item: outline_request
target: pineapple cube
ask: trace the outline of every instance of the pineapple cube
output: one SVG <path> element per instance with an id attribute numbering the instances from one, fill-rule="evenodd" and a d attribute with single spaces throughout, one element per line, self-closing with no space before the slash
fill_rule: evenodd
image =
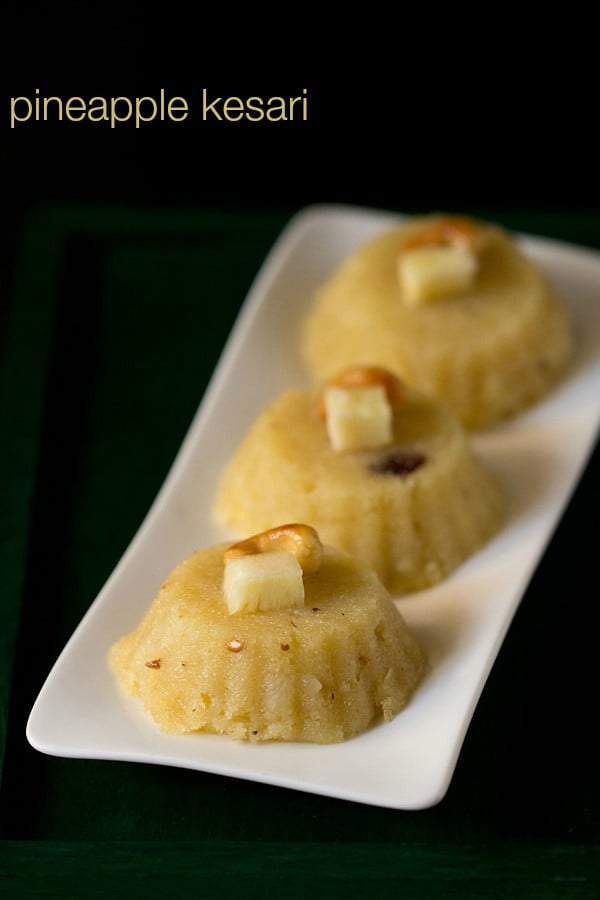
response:
<path id="1" fill-rule="evenodd" d="M 364 387 L 327 387 L 324 393 L 326 412 L 327 431 L 333 449 L 338 452 L 372 449 L 388 445 L 392 439 L 392 429 L 393 413 L 384 387 L 379 385 Z"/>
<path id="2" fill-rule="evenodd" d="M 404 300 L 407 305 L 416 306 L 462 291 L 470 286 L 477 272 L 478 262 L 476 255 L 468 249 L 453 245 L 421 247 L 401 253 L 398 262 L 398 276 Z"/>
<path id="3" fill-rule="evenodd" d="M 304 587 L 302 569 L 296 557 L 290 551 L 271 551 L 263 553 L 245 555 L 228 560 L 225 564 L 223 587 L 224 597 L 230 613 L 249 612 L 304 605 Z"/>

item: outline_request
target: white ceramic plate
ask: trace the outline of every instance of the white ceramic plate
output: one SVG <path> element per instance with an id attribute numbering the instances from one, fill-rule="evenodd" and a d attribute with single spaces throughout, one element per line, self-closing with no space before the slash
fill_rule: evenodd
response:
<path id="1" fill-rule="evenodd" d="M 343 744 L 324 746 L 289 744 L 246 745 L 213 735 L 171 736 L 159 732 L 138 701 L 121 696 L 105 662 L 109 645 L 137 624 L 170 569 L 193 550 L 230 537 L 211 524 L 208 513 L 219 471 L 260 409 L 285 387 L 307 382 L 296 348 L 297 330 L 312 291 L 351 250 L 399 218 L 386 213 L 347 207 L 311 207 L 295 217 L 282 234 L 255 281 L 198 412 L 165 483 L 135 539 L 56 662 L 34 705 L 27 727 L 28 740 L 37 750 L 57 756 L 131 761 L 177 766 L 262 782 L 385 807 L 409 809 L 427 808 L 441 800 L 448 787 L 469 721 L 514 612 L 593 447 L 600 416 L 600 254 L 544 239 L 522 238 L 523 249 L 543 269 L 567 302 L 576 332 L 577 355 L 568 375 L 551 395 L 532 410 L 476 438 L 477 449 L 503 480 L 508 494 L 508 517 L 501 534 L 439 587 L 396 601 L 425 648 L 432 668 L 408 708 L 395 719 Z"/>

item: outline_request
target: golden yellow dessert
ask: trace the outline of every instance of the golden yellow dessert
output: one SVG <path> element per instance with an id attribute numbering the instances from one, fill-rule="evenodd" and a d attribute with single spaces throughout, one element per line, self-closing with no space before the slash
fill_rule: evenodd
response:
<path id="1" fill-rule="evenodd" d="M 468 428 L 481 428 L 521 410 L 540 399 L 562 375 L 573 348 L 567 313 L 536 266 L 523 255 L 513 238 L 499 227 L 470 219 L 437 215 L 413 219 L 389 230 L 353 253 L 318 290 L 304 324 L 302 344 L 303 357 L 316 379 L 324 380 L 342 367 L 359 361 L 391 368 L 408 383 L 447 404 Z"/>
<path id="2" fill-rule="evenodd" d="M 377 576 L 362 563 L 315 540 L 321 551 L 313 566 L 279 536 L 268 546 L 239 551 L 224 544 L 196 552 L 171 572 L 138 628 L 111 647 L 108 661 L 125 693 L 138 697 L 162 730 L 172 733 L 211 732 L 251 741 L 292 741 L 330 743 L 342 741 L 381 721 L 389 721 L 406 705 L 424 671 L 424 655 Z M 298 544 L 306 547 L 305 533 L 315 530 L 296 524 L 276 529 L 278 534 L 299 536 Z M 308 558 L 314 561 L 314 548 L 308 544 Z M 300 586 L 294 572 L 301 571 Z"/>
<path id="3" fill-rule="evenodd" d="M 222 474 L 214 507 L 217 522 L 239 534 L 263 530 L 283 521 L 310 521 L 325 542 L 352 554 L 374 569 L 388 589 L 397 594 L 421 589 L 439 582 L 486 542 L 497 530 L 502 519 L 503 493 L 497 481 L 473 452 L 467 434 L 451 412 L 421 393 L 403 385 L 386 369 L 356 366 L 344 371 L 321 390 L 293 390 L 284 392 L 259 415 Z"/>

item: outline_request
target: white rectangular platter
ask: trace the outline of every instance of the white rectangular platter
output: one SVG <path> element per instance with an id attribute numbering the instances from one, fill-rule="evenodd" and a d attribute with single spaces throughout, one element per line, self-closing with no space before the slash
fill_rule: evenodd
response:
<path id="1" fill-rule="evenodd" d="M 503 480 L 508 498 L 508 516 L 500 534 L 440 586 L 395 601 L 421 641 L 429 658 L 429 672 L 407 709 L 394 720 L 342 744 L 325 746 L 285 743 L 250 745 L 213 735 L 170 736 L 159 731 L 137 701 L 121 695 L 105 661 L 110 644 L 137 625 L 169 570 L 193 550 L 230 537 L 211 522 L 209 512 L 220 470 L 261 408 L 286 387 L 308 383 L 297 350 L 298 330 L 313 291 L 352 249 L 401 218 L 385 212 L 348 207 L 315 206 L 300 212 L 289 224 L 267 258 L 247 298 L 203 400 L 166 481 L 135 538 L 54 665 L 34 705 L 27 726 L 28 740 L 39 751 L 57 756 L 129 761 L 184 767 L 390 808 L 423 809 L 438 803 L 446 793 L 471 717 L 510 622 L 594 446 L 600 418 L 600 254 L 551 240 L 520 236 L 523 251 L 542 269 L 564 299 L 573 321 L 577 353 L 568 374 L 550 396 L 531 410 L 474 438 L 477 450 Z"/>

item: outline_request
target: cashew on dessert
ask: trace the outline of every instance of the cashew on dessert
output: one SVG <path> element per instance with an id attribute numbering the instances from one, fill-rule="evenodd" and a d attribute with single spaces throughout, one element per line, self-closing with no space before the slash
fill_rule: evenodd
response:
<path id="1" fill-rule="evenodd" d="M 293 523 L 281 526 L 277 526 L 232 545 L 225 553 L 226 562 L 239 557 L 256 554 L 279 551 L 287 551 L 295 556 L 303 572 L 313 572 L 318 571 L 322 559 L 323 549 L 318 535 L 314 528 L 298 523 Z"/>
<path id="2" fill-rule="evenodd" d="M 317 290 L 303 325 L 302 354 L 313 376 L 321 381 L 358 360 L 391 369 L 407 383 L 447 404 L 468 428 L 481 428 L 521 411 L 544 396 L 563 374 L 572 352 L 571 328 L 563 305 L 535 264 L 523 254 L 519 243 L 502 228 L 467 217 L 438 215 L 409 219 L 356 249 Z"/>
<path id="3" fill-rule="evenodd" d="M 179 734 L 209 731 L 248 741 L 300 741 L 326 744 L 342 741 L 396 716 L 409 701 L 426 667 L 423 652 L 379 579 L 366 565 L 338 550 L 322 544 L 314 527 L 292 522 L 244 540 L 236 548 L 223 544 L 197 551 L 171 572 L 137 629 L 111 646 L 109 663 L 124 693 L 138 697 L 162 731 Z"/>
<path id="4" fill-rule="evenodd" d="M 213 512 L 217 522 L 239 534 L 262 531 L 279 522 L 311 522 L 324 542 L 354 555 L 375 570 L 387 588 L 395 593 L 411 592 L 438 583 L 487 542 L 501 524 L 504 498 L 500 485 L 472 450 L 468 436 L 454 415 L 443 406 L 403 383 L 394 373 L 381 367 L 353 365 L 338 373 L 318 389 L 285 391 L 262 411 L 222 473 Z"/>

